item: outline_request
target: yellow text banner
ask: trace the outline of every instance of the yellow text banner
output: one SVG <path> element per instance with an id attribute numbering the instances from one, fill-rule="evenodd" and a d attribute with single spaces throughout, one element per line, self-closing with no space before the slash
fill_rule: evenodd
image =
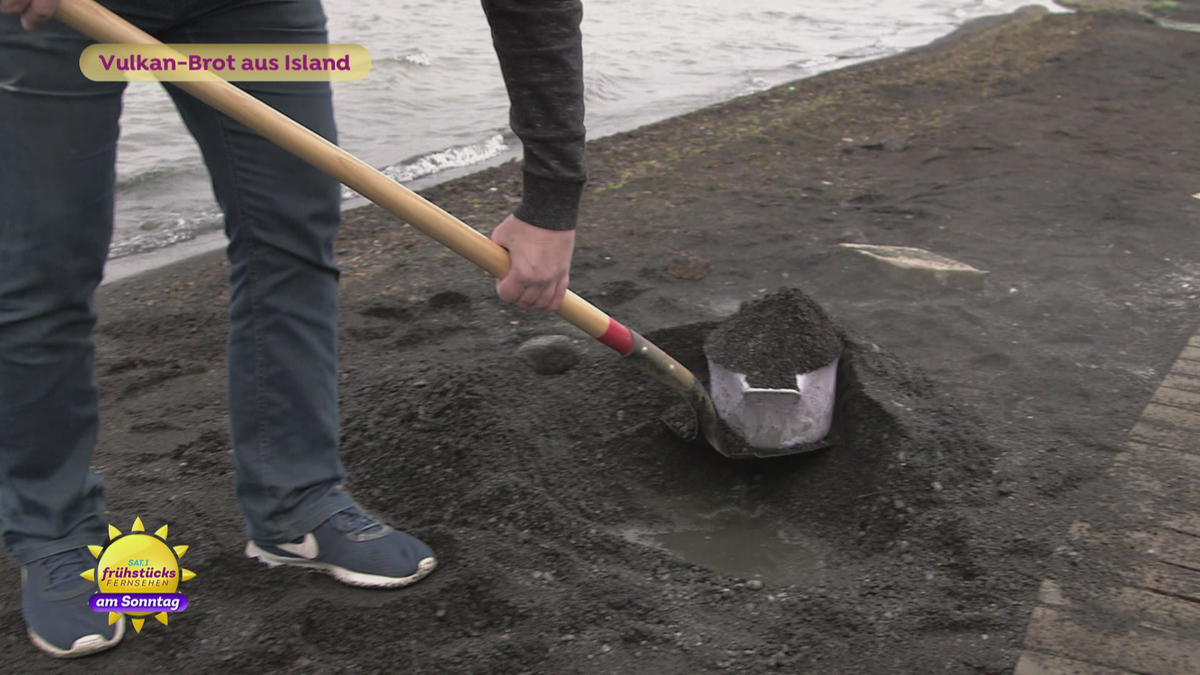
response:
<path id="1" fill-rule="evenodd" d="M 92 81 L 201 81 L 219 78 L 229 81 L 356 81 L 364 79 L 371 70 L 371 58 L 366 49 L 355 44 L 179 44 L 157 45 L 122 44 L 97 44 L 86 48 L 80 58 L 80 69 Z"/>

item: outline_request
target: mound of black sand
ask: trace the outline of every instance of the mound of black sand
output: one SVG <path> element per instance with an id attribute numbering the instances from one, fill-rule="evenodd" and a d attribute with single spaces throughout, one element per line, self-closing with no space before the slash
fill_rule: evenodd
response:
<path id="1" fill-rule="evenodd" d="M 842 346 L 836 327 L 822 308 L 797 288 L 782 288 L 777 292 L 743 304 L 735 315 L 725 320 L 709 336 L 704 345 L 705 352 L 713 361 L 732 371 L 745 374 L 750 386 L 765 388 L 795 388 L 795 375 L 812 372 L 830 364 L 841 354 Z"/>
<path id="2" fill-rule="evenodd" d="M 894 650 L 898 640 L 937 650 L 939 663 L 962 657 L 1003 664 L 1011 655 L 1005 627 L 1023 625 L 1010 599 L 1033 591 L 1020 561 L 1046 552 L 1026 550 L 981 513 L 995 495 L 990 468 L 998 449 L 926 379 L 868 340 L 842 335 L 837 443 L 826 450 L 764 461 L 730 461 L 702 444 L 685 444 L 660 427 L 658 417 L 676 401 L 675 393 L 603 354 L 583 358 L 570 378 L 545 379 L 523 369 L 474 368 L 397 363 L 360 374 L 360 386 L 346 398 L 345 455 L 355 492 L 370 507 L 426 538 L 441 555 L 442 569 L 403 596 L 371 602 L 326 591 L 308 618 L 298 622 L 289 615 L 267 616 L 263 631 L 273 645 L 303 644 L 325 664 L 347 657 L 366 670 L 401 662 L 436 663 L 439 673 L 580 672 L 716 672 L 717 663 L 736 662 L 729 672 L 928 673 L 920 649 Z M 630 529 L 668 530 L 679 523 L 679 505 L 699 498 L 750 512 L 823 543 L 824 569 L 811 583 L 754 582 L 721 574 L 630 538 Z M 718 325 L 694 324 L 646 334 L 704 379 L 704 341 Z M 994 636 L 991 645 L 956 639 L 961 631 L 985 630 Z M 838 654 L 838 668 L 810 670 L 815 657 L 824 662 Z"/>
<path id="3" fill-rule="evenodd" d="M 712 460 L 723 478 L 739 474 L 775 474 L 774 480 L 788 487 L 759 492 L 781 514 L 781 522 L 810 522 L 814 534 L 853 544 L 861 553 L 869 553 L 876 544 L 885 545 L 900 533 L 932 525 L 927 537 L 953 549 L 961 547 L 953 528 L 938 530 L 954 517 L 933 514 L 945 507 L 949 513 L 966 504 L 984 504 L 995 494 L 984 486 L 991 484 L 990 463 L 999 452 L 973 417 L 939 392 L 932 381 L 871 340 L 838 330 L 836 339 L 841 347 L 833 428 L 821 450 L 764 460 Z M 646 335 L 707 383 L 708 372 L 704 357 L 711 335 L 722 328 L 721 323 L 709 322 L 663 330 Z M 699 439 L 685 462 L 719 456 Z M 664 491 L 671 492 L 669 485 L 658 485 Z M 719 489 L 715 484 L 702 489 Z"/>
<path id="4" fill-rule="evenodd" d="M 184 472 L 186 490 L 154 497 L 164 522 L 187 522 L 199 594 L 178 627 L 146 632 L 127 646 L 148 661 L 174 651 L 195 655 L 204 672 L 229 674 L 274 672 L 363 673 L 395 670 L 442 675 L 719 673 L 846 675 L 865 673 L 1000 673 L 1014 661 L 1029 609 L 1011 599 L 1033 596 L 1039 578 L 1030 567 L 1050 553 L 1015 538 L 996 514 L 992 467 L 998 448 L 923 376 L 867 340 L 844 335 L 838 407 L 839 441 L 826 450 L 765 461 L 730 461 L 702 444 L 684 443 L 662 428 L 657 418 L 679 398 L 673 392 L 599 349 L 585 352 L 569 377 L 547 378 L 521 366 L 511 352 L 474 350 L 469 360 L 407 358 L 393 350 L 357 362 L 352 385 L 342 392 L 346 486 L 370 511 L 430 542 L 441 564 L 430 578 L 400 593 L 369 593 L 296 568 L 265 570 L 238 555 L 236 511 L 212 520 L 212 493 L 230 480 L 228 435 L 215 433 L 175 455 L 139 456 L 147 489 L 162 486 L 161 471 Z M 823 569 L 809 581 L 794 582 L 714 571 L 638 540 L 631 532 L 672 530 L 680 525 L 681 507 L 697 500 L 719 508 L 755 513 L 761 521 L 818 543 Z M 704 343 L 714 326 L 701 324 L 646 334 L 704 379 Z M 20 610 L 0 612 L 0 626 L 20 636 Z"/>

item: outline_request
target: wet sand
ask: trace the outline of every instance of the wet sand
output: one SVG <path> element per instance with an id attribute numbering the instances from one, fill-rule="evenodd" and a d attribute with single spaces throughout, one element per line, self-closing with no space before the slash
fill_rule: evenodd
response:
<path id="1" fill-rule="evenodd" d="M 1085 517 L 1095 533 L 1119 526 L 1123 496 L 1100 477 L 1197 322 L 1200 148 L 1191 125 L 1200 95 L 1195 35 L 1162 29 L 1132 15 L 1054 15 L 1032 12 L 980 23 L 922 50 L 796 83 L 591 144 L 592 169 L 572 288 L 692 365 L 711 322 L 784 285 L 799 288 L 823 306 L 846 338 L 836 444 L 826 450 L 768 462 L 734 462 L 675 440 L 658 421 L 675 398 L 558 319 L 501 306 L 483 274 L 374 207 L 348 213 L 338 250 L 343 274 L 342 411 L 347 487 L 370 509 L 429 541 L 441 555 L 441 570 L 411 589 L 388 593 L 347 589 L 321 574 L 263 568 L 241 556 L 243 530 L 233 496 L 224 402 L 225 265 L 212 253 L 102 288 L 97 369 L 103 400 L 102 442 L 95 462 L 107 481 L 111 521 L 123 530 L 139 515 L 151 529 L 169 522 L 172 544 L 188 544 L 189 608 L 165 627 L 153 622 L 114 651 L 76 664 L 53 663 L 24 640 L 16 582 L 0 593 L 5 672 L 110 672 L 180 668 L 189 672 L 646 673 L 1008 673 L 1013 668 L 1041 578 L 1087 587 L 1112 576 L 1122 560 L 1062 554 L 1068 525 Z M 988 271 L 982 291 L 897 284 L 838 243 L 918 246 Z M 516 167 L 507 165 L 427 190 L 424 195 L 485 232 L 504 217 L 519 189 Z M 690 562 L 651 545 L 705 527 L 741 547 L 766 546 L 761 559 Z M 561 376 L 537 376 L 514 352 L 527 338 L 558 333 L 577 337 L 581 363 Z"/>

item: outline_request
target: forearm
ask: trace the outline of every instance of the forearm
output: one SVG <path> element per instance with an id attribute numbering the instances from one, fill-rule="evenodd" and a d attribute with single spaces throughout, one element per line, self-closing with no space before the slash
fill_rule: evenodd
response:
<path id="1" fill-rule="evenodd" d="M 482 0 L 511 104 L 510 125 L 524 146 L 524 196 L 515 213 L 518 218 L 540 227 L 555 230 L 574 229 L 577 223 L 579 201 L 586 178 L 582 39 L 581 34 L 582 4 L 580 0 Z"/>

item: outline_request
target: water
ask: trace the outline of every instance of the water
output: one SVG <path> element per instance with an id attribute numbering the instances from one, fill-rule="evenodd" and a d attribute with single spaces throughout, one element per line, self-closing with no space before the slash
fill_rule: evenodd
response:
<path id="1" fill-rule="evenodd" d="M 930 42 L 975 17 L 1009 12 L 1034 0 L 776 0 L 742 3 L 723 0 L 585 0 L 584 39 L 588 135 L 597 138 L 837 67 L 892 54 Z M 326 0 L 331 41 L 361 44 L 373 55 L 373 70 L 364 81 L 333 84 L 341 147 L 414 189 L 519 156 L 519 144 L 507 128 L 508 101 L 479 1 L 439 2 L 432 0 Z M 179 244 L 220 228 L 221 219 L 196 144 L 187 133 L 160 84 L 132 83 L 127 90 L 118 161 L 117 226 L 110 257 L 119 258 Z M 347 205 L 363 201 L 346 189 Z"/>
<path id="2" fill-rule="evenodd" d="M 624 529 L 624 535 L 629 540 L 668 551 L 689 562 L 735 578 L 756 579 L 773 584 L 812 584 L 826 579 L 829 573 L 825 561 L 828 556 L 827 544 L 805 534 L 793 524 L 781 522 L 765 510 L 752 504 L 744 496 L 728 499 L 693 495 L 661 504 L 665 513 L 671 514 L 676 523 L 668 529 L 651 530 L 634 526 Z"/>

